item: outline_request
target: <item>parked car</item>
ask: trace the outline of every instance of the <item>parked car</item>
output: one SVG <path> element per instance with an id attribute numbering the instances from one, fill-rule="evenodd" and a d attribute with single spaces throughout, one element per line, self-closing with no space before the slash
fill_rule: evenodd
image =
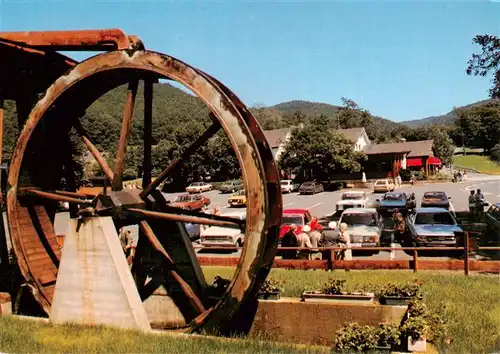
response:
<path id="1" fill-rule="evenodd" d="M 228 181 L 223 183 L 219 188 L 219 190 L 223 193 L 233 193 L 244 188 L 242 181 L 238 180 L 234 180 L 232 181 Z"/>
<path id="2" fill-rule="evenodd" d="M 210 191 L 213 189 L 212 185 L 208 183 L 204 182 L 195 182 L 186 187 L 186 192 L 189 193 L 200 193 Z"/>
<path id="3" fill-rule="evenodd" d="M 414 193 L 409 194 L 409 195 L 403 192 L 389 192 L 385 193 L 382 199 L 375 199 L 378 204 L 377 209 L 380 215 L 384 216 L 388 216 L 392 214 L 396 209 L 400 212 L 405 216 L 407 216 L 409 212 L 414 210 L 416 207 L 416 201 Z"/>
<path id="4" fill-rule="evenodd" d="M 348 226 L 348 232 L 350 236 L 351 247 L 355 248 L 372 247 L 379 247 L 383 227 L 382 220 L 379 216 L 375 208 L 351 208 L 343 212 L 339 220 L 339 224 L 345 222 Z M 378 251 L 366 251 L 373 254 L 380 253 Z"/>
<path id="5" fill-rule="evenodd" d="M 243 246 L 244 242 L 244 231 L 237 226 L 231 227 L 211 226 L 201 231 L 200 242 L 202 246 L 207 247 L 239 247 Z M 231 212 L 227 212 L 220 215 L 222 216 L 236 218 L 242 220 L 246 220 L 246 211 L 235 211 Z"/>
<path id="6" fill-rule="evenodd" d="M 299 189 L 300 185 L 300 184 L 295 183 L 294 184 L 292 180 L 281 180 L 281 189 L 282 193 L 290 193 L 295 191 Z"/>
<path id="7" fill-rule="evenodd" d="M 491 205 L 485 214 L 486 218 L 486 222 L 487 228 L 486 230 L 488 238 L 493 240 L 500 241 L 500 203 L 496 203 Z"/>
<path id="8" fill-rule="evenodd" d="M 403 245 L 409 247 L 427 247 L 438 246 L 459 247 L 463 246 L 464 236 L 464 232 L 448 209 L 432 207 L 427 208 L 417 208 L 414 213 L 408 219 L 406 236 L 403 240 Z"/>
<path id="9" fill-rule="evenodd" d="M 228 204 L 232 207 L 242 206 L 246 206 L 247 202 L 246 194 L 245 190 L 242 189 L 233 194 L 229 196 L 228 200 Z"/>
<path id="10" fill-rule="evenodd" d="M 362 191 L 350 191 L 342 193 L 341 200 L 336 203 L 336 211 L 339 212 L 345 210 L 349 208 L 366 208 L 368 204 L 368 198 L 366 192 Z"/>
<path id="11" fill-rule="evenodd" d="M 445 192 L 439 191 L 432 191 L 430 192 L 425 192 L 421 202 L 421 206 L 422 208 L 427 207 L 433 207 L 444 208 L 448 210 L 450 206 L 450 201 L 451 197 L 448 197 Z"/>
<path id="12" fill-rule="evenodd" d="M 384 193 L 392 191 L 394 191 L 395 187 L 394 183 L 392 180 L 386 179 L 382 179 L 380 180 L 376 180 L 375 184 L 374 185 L 374 193 Z"/>
<path id="13" fill-rule="evenodd" d="M 297 225 L 297 232 L 301 231 L 303 226 L 310 222 L 312 220 L 312 216 L 307 209 L 283 209 L 280 231 L 280 240 L 290 230 L 289 226 L 293 224 Z"/>
<path id="14" fill-rule="evenodd" d="M 169 204 L 169 206 L 176 207 L 189 210 L 200 210 L 207 206 L 211 204 L 211 200 L 203 195 L 199 194 L 195 195 L 189 194 L 184 194 L 177 197 L 174 201 Z"/>
<path id="15" fill-rule="evenodd" d="M 299 194 L 314 194 L 319 193 L 324 191 L 324 188 L 322 184 L 315 181 L 308 181 L 310 182 L 305 182 L 300 186 L 299 190 Z"/>

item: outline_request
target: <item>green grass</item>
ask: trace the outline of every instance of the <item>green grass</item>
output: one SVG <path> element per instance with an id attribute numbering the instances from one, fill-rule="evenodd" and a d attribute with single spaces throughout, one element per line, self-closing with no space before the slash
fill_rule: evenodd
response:
<path id="1" fill-rule="evenodd" d="M 453 353 L 482 353 L 500 349 L 500 278 L 496 275 L 474 275 L 467 277 L 462 274 L 451 272 L 423 272 L 415 274 L 409 271 L 341 271 L 328 272 L 315 270 L 304 271 L 296 270 L 273 269 L 270 275 L 271 279 L 284 281 L 283 287 L 284 291 L 283 296 L 298 297 L 305 288 L 319 289 L 329 277 L 334 277 L 347 280 L 346 286 L 348 290 L 358 290 L 375 291 L 388 282 L 403 282 L 418 279 L 423 281 L 424 301 L 431 310 L 439 308 L 442 300 L 446 304 L 450 323 L 450 336 L 454 341 L 445 351 Z M 210 267 L 204 267 L 204 272 L 210 282 L 216 274 L 226 278 L 231 278 L 234 268 Z"/>
<path id="2" fill-rule="evenodd" d="M 324 353 L 329 352 L 323 347 L 310 347 L 241 339 L 230 339 L 200 336 L 194 336 L 147 334 L 135 331 L 122 330 L 106 327 L 96 327 L 72 325 L 52 325 L 44 322 L 8 317 L 0 317 L 0 351 L 10 353 L 21 353 L 25 352 L 36 353 L 170 353 L 263 353 Z"/>
<path id="3" fill-rule="evenodd" d="M 500 174 L 500 164 L 496 163 L 488 158 L 487 156 L 475 155 L 467 155 L 465 156 L 455 156 L 453 159 L 453 163 L 458 170 L 460 166 L 461 167 L 466 168 L 471 168 L 476 170 L 482 173 L 491 174 Z"/>

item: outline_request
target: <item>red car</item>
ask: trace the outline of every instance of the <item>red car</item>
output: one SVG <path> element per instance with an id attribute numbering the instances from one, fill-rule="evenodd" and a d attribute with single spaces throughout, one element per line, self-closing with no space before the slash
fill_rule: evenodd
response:
<path id="1" fill-rule="evenodd" d="M 296 224 L 297 228 L 296 233 L 299 233 L 304 225 L 308 224 L 313 218 L 310 213 L 307 209 L 284 209 L 283 212 L 280 230 L 280 240 L 290 229 L 289 225 Z"/>

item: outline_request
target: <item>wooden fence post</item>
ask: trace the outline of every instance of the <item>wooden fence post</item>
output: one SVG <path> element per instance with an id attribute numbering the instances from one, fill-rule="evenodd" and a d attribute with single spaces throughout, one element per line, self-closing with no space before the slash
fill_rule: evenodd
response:
<path id="1" fill-rule="evenodd" d="M 335 267 L 334 265 L 335 263 L 335 251 L 334 249 L 330 249 L 329 256 L 329 270 L 333 271 Z"/>
<path id="2" fill-rule="evenodd" d="M 467 232 L 465 233 L 464 252 L 464 273 L 467 277 L 469 274 L 469 233 Z"/>
<path id="3" fill-rule="evenodd" d="M 414 249 L 413 252 L 413 271 L 416 272 L 417 272 L 418 268 L 418 253 L 417 249 Z"/>

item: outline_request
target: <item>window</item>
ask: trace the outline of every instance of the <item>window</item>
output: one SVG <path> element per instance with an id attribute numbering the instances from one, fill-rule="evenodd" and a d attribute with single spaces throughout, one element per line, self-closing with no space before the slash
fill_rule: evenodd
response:
<path id="1" fill-rule="evenodd" d="M 427 225 L 425 224 L 434 225 L 436 224 L 441 225 L 455 225 L 455 223 L 450 213 L 418 213 L 416 216 L 415 220 L 415 224 L 422 225 Z"/>
<path id="2" fill-rule="evenodd" d="M 304 223 L 303 217 L 299 215 L 283 215 L 282 220 L 282 225 L 289 225 L 294 224 L 299 225 L 303 225 Z"/>
<path id="3" fill-rule="evenodd" d="M 341 222 L 343 222 L 350 226 L 354 225 L 377 226 L 378 222 L 378 217 L 376 213 L 363 213 L 365 214 L 359 213 L 351 214 L 343 214 Z"/>

